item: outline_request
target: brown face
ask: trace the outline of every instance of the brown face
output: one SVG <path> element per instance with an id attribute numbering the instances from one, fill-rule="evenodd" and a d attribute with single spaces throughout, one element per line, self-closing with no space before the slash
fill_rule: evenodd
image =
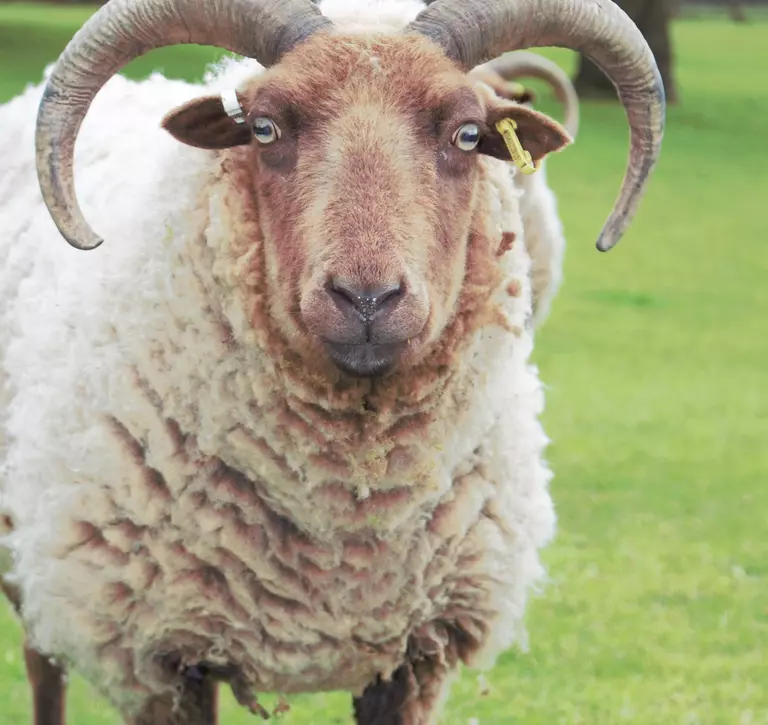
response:
<path id="1" fill-rule="evenodd" d="M 473 222 L 475 185 L 479 152 L 506 158 L 506 149 L 491 124 L 507 116 L 518 122 L 518 135 L 535 160 L 569 142 L 566 132 L 555 122 L 527 108 L 485 96 L 428 40 L 415 36 L 383 36 L 376 39 L 318 34 L 238 93 L 248 123 L 239 126 L 225 114 L 218 98 L 201 99 L 174 111 L 164 121 L 165 128 L 185 143 L 206 148 L 246 147 L 243 153 L 252 178 L 254 202 L 265 237 L 265 263 L 273 318 L 285 337 L 307 360 L 326 354 L 345 374 L 373 377 L 419 360 L 439 336 L 453 314 L 464 277 L 467 239 Z"/>

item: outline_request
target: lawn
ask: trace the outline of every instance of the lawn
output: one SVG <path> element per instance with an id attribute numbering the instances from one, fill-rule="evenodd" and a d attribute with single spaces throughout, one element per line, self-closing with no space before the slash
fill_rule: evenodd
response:
<path id="1" fill-rule="evenodd" d="M 545 423 L 553 441 L 549 456 L 556 473 L 553 488 L 559 514 L 559 536 L 545 555 L 552 582 L 529 608 L 530 651 L 506 653 L 484 685 L 468 671 L 454 689 L 442 725 L 465 725 L 474 717 L 483 725 L 768 725 L 768 254 L 766 250 L 768 166 L 768 22 L 734 24 L 710 15 L 674 24 L 681 104 L 670 110 L 664 152 L 638 218 L 618 248 L 603 256 L 592 246 L 616 194 L 626 158 L 627 133 L 621 110 L 610 104 L 584 104 L 581 136 L 575 146 L 550 161 L 549 177 L 558 194 L 569 240 L 565 285 L 538 340 L 536 357 L 549 388 Z M 0 5 L 0 101 L 9 97 L 40 76 L 88 13 L 70 8 L 45 9 Z M 29 705 L 22 667 L 19 627 L 0 604 L 0 725 L 28 724 Z M 347 696 L 295 697 L 285 725 L 349 725 Z M 209 49 L 159 50 L 130 66 L 132 76 L 160 66 L 170 76 L 196 77 L 217 53 Z M 70 721 L 78 725 L 117 725 L 115 714 L 76 676 L 71 689 Z M 256 722 L 225 697 L 223 724 Z M 573 56 L 561 50 L 546 53 L 571 68 Z"/>

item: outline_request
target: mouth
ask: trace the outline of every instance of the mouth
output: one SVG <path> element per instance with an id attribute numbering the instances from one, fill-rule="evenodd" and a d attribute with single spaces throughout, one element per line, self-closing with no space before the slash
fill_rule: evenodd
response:
<path id="1" fill-rule="evenodd" d="M 334 364 L 343 372 L 353 377 L 364 378 L 382 377 L 391 371 L 400 355 L 405 343 L 397 343 L 375 344 L 371 343 L 355 344 L 345 344 L 325 342 L 325 348 Z"/>

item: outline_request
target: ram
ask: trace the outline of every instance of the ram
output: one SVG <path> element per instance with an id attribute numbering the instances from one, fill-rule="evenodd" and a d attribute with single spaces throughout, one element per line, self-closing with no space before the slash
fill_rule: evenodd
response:
<path id="1" fill-rule="evenodd" d="M 266 715 L 257 694 L 348 690 L 359 725 L 431 724 L 461 662 L 485 667 L 521 636 L 525 602 L 543 574 L 538 553 L 555 532 L 538 373 L 528 360 L 533 347 L 531 262 L 521 211 L 520 171 L 570 143 L 564 127 L 528 106 L 497 96 L 470 71 L 505 52 L 541 44 L 577 48 L 596 61 L 617 86 L 630 122 L 630 156 L 621 192 L 598 242 L 600 250 L 612 248 L 630 223 L 660 149 L 665 98 L 653 57 L 635 26 L 608 0 L 449 0 L 315 5 L 306 0 L 110 0 L 77 33 L 45 81 L 0 109 L 0 362 L 0 526 L 4 528 L 5 584 L 25 630 L 37 725 L 63 722 L 65 668 L 79 672 L 101 690 L 131 725 L 202 725 L 215 722 L 217 684 L 227 682 L 242 705 Z M 181 43 L 214 45 L 246 57 L 226 64 L 201 87 L 156 76 L 138 84 L 115 74 L 131 59 L 156 47 Z"/>

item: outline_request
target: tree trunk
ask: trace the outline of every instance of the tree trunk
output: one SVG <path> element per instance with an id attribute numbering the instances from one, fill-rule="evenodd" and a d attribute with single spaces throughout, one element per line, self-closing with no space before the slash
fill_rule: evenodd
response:
<path id="1" fill-rule="evenodd" d="M 736 22 L 745 22 L 747 20 L 743 5 L 742 0 L 728 0 L 728 5 L 729 15 L 732 20 Z"/>
<path id="2" fill-rule="evenodd" d="M 668 103 L 673 104 L 677 102 L 677 93 L 673 73 L 673 61 L 669 28 L 669 19 L 670 13 L 669 0 L 618 0 L 617 4 L 626 12 L 642 32 L 654 55 L 662 76 Z M 615 89 L 602 71 L 590 61 L 581 56 L 579 62 L 579 68 L 574 84 L 580 97 L 587 98 L 616 98 Z"/>

